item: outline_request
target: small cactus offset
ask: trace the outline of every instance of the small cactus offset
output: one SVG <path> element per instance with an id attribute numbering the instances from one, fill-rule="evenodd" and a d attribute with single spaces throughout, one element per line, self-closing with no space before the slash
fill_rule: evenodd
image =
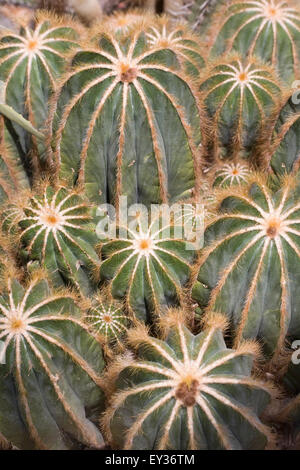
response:
<path id="1" fill-rule="evenodd" d="M 175 201 L 189 196 L 201 178 L 199 145 L 201 140 L 199 108 L 193 80 L 183 73 L 177 55 L 168 48 L 150 46 L 145 33 L 137 28 L 120 42 L 110 32 L 100 33 L 99 47 L 88 48 L 77 53 L 73 60 L 73 70 L 65 78 L 53 107 L 55 159 L 60 177 L 83 185 L 88 196 L 94 203 L 113 202 L 118 208 L 120 195 L 128 196 L 128 204 L 139 202 L 146 204 Z"/>
<path id="2" fill-rule="evenodd" d="M 0 297 L 0 338 L 5 344 L 1 350 L 0 371 L 1 384 L 0 391 L 0 433 L 10 442 L 22 449 L 66 449 L 72 447 L 72 439 L 98 449 L 103 445 L 103 439 L 98 429 L 87 416 L 88 410 L 98 407 L 99 411 L 103 409 L 104 397 L 102 389 L 103 382 L 100 375 L 104 365 L 101 348 L 95 339 L 88 331 L 81 319 L 71 294 L 67 292 L 52 292 L 43 275 L 32 278 L 24 288 L 16 279 L 8 280 L 7 288 Z"/>
<path id="3" fill-rule="evenodd" d="M 219 187 L 224 187 L 246 183 L 251 173 L 249 168 L 246 164 L 237 162 L 235 163 L 229 163 L 221 164 L 216 170 L 214 177 L 214 186 Z"/>
<path id="4" fill-rule="evenodd" d="M 142 327 L 129 333 L 129 341 L 136 353 L 135 357 L 127 355 L 114 366 L 113 373 L 116 378 L 115 391 L 111 401 L 111 406 L 106 413 L 104 420 L 104 429 L 113 448 L 130 450 L 155 449 L 199 450 L 220 449 L 264 449 L 270 435 L 269 430 L 258 420 L 270 397 L 269 390 L 267 386 L 251 377 L 252 360 L 257 351 L 254 343 L 244 343 L 238 350 L 231 350 L 226 347 L 222 333 L 223 319 L 219 320 L 216 316 L 213 323 L 196 337 L 184 326 L 184 314 L 179 311 L 165 341 L 150 337 Z"/>
<path id="5" fill-rule="evenodd" d="M 228 5 L 224 6 L 224 10 L 219 12 L 216 20 L 220 18 L 224 21 L 216 38 L 211 53 L 214 56 L 218 56 L 223 53 L 233 50 L 239 53 L 244 57 L 253 55 L 274 66 L 283 80 L 288 81 L 292 81 L 298 71 L 300 56 L 300 14 L 299 3 L 292 0 L 248 0 L 244 1 L 238 0 L 234 0 Z M 212 32 L 215 38 L 215 27 Z"/>
<path id="6" fill-rule="evenodd" d="M 214 160 L 225 159 L 236 159 L 240 156 L 248 157 L 253 146 L 257 141 L 266 118 L 270 115 L 280 96 L 280 87 L 271 69 L 253 59 L 243 61 L 239 56 L 225 58 L 215 63 L 207 73 L 207 77 L 203 79 L 200 87 L 209 116 L 213 120 L 212 137 L 214 144 Z"/>
<path id="7" fill-rule="evenodd" d="M 296 293 L 298 288 L 300 268 L 300 245 L 299 216 L 300 212 L 299 181 L 290 177 L 283 179 L 280 190 L 272 192 L 265 178 L 254 176 L 248 185 L 229 188 L 220 194 L 217 215 L 208 224 L 205 235 L 205 247 L 200 262 L 198 281 L 194 287 L 194 297 L 209 314 L 212 309 L 226 313 L 231 323 L 236 345 L 244 338 L 257 338 L 262 342 L 267 355 L 278 354 L 284 346 L 286 336 L 296 337 L 300 332 L 298 297 Z"/>
<path id="8" fill-rule="evenodd" d="M 20 34 L 5 32 L 0 39 L 0 78 L 5 84 L 2 94 L 3 101 L 14 108 L 18 112 L 25 117 L 37 128 L 42 130 L 48 115 L 48 101 L 52 93 L 56 89 L 57 81 L 64 70 L 67 62 L 67 53 L 77 45 L 78 33 L 74 26 L 47 15 L 40 15 L 38 19 L 34 30 L 24 26 Z M 31 149 L 31 139 L 25 131 L 18 125 L 13 125 L 19 147 L 25 157 Z M 33 158 L 33 170 L 37 170 L 38 162 Z M 43 159 L 46 155 L 39 155 Z"/>
<path id="9" fill-rule="evenodd" d="M 165 219 L 157 217 L 146 229 L 142 221 L 137 221 L 138 230 L 134 231 L 119 226 L 120 237 L 105 243 L 101 247 L 102 263 L 100 269 L 100 276 L 102 280 L 111 281 L 110 288 L 112 295 L 116 298 L 125 300 L 127 308 L 135 317 L 144 322 L 153 321 L 153 317 L 163 314 L 167 307 L 177 304 L 184 299 L 183 288 L 189 280 L 196 252 L 191 247 L 187 249 L 187 242 L 183 238 L 181 225 L 167 223 Z"/>
<path id="10" fill-rule="evenodd" d="M 47 185 L 39 194 L 33 195 L 26 200 L 26 194 L 22 196 L 22 200 L 8 209 L 3 224 L 7 226 L 12 223 L 13 229 L 17 224 L 20 228 L 19 239 L 21 244 L 24 248 L 24 254 L 30 260 L 38 260 L 47 270 L 53 282 L 57 287 L 62 286 L 66 282 L 70 283 L 85 294 L 90 293 L 94 288 L 92 278 L 92 273 L 99 265 L 99 259 L 94 249 L 98 240 L 95 231 L 95 227 L 92 221 L 90 209 L 84 198 L 75 192 L 70 191 L 63 187 L 55 189 Z"/>

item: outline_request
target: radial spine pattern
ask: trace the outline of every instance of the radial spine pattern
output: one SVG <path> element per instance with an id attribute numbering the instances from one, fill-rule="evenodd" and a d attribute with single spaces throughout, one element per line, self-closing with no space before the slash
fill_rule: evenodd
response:
<path id="1" fill-rule="evenodd" d="M 126 300 L 127 308 L 139 319 L 143 321 L 153 320 L 152 313 L 160 315 L 164 313 L 167 306 L 177 304 L 183 297 L 182 287 L 186 284 L 189 279 L 192 265 L 195 258 L 195 251 L 187 248 L 188 242 L 183 239 L 183 235 L 176 233 L 176 227 L 181 230 L 182 226 L 173 225 L 162 219 L 157 218 L 146 228 L 138 220 L 138 230 L 134 231 L 127 227 L 122 229 L 122 236 L 104 244 L 101 251 L 103 259 L 100 269 L 101 279 L 111 280 L 110 286 L 112 295 L 117 298 Z"/>
<path id="2" fill-rule="evenodd" d="M 250 186 L 233 187 L 220 194 L 220 204 L 217 216 L 208 224 L 205 235 L 205 249 L 202 255 L 197 283 L 194 288 L 194 295 L 201 307 L 205 307 L 208 314 L 212 309 L 226 313 L 230 320 L 235 338 L 235 344 L 239 344 L 243 338 L 259 338 L 264 346 L 267 355 L 276 354 L 284 347 L 286 335 L 297 338 L 300 331 L 297 292 L 299 282 L 300 252 L 300 212 L 299 183 L 291 177 L 282 181 L 280 190 L 272 193 L 265 180 L 254 177 Z"/>
<path id="3" fill-rule="evenodd" d="M 66 449 L 72 445 L 67 435 L 84 444 L 98 448 L 103 445 L 103 439 L 99 431 L 86 415 L 86 409 L 96 407 L 102 410 L 104 399 L 102 388 L 103 384 L 100 374 L 104 366 L 101 348 L 81 320 L 73 299 L 69 292 L 53 293 L 42 276 L 35 276 L 24 289 L 17 280 L 9 280 L 7 287 L 0 299 L 0 339 L 3 343 L 0 360 L 0 432 L 10 442 L 22 449 Z"/>
<path id="4" fill-rule="evenodd" d="M 257 140 L 264 121 L 270 115 L 272 108 L 277 102 L 280 96 L 280 88 L 272 70 L 253 59 L 244 61 L 238 57 L 228 57 L 213 65 L 202 82 L 200 88 L 203 93 L 204 100 L 209 116 L 213 122 L 214 158 L 220 157 L 237 160 L 240 153 L 244 151 L 246 157 L 254 144 Z M 223 152 L 217 151 L 219 146 Z"/>
<path id="5" fill-rule="evenodd" d="M 298 3 L 291 0 L 247 0 L 245 1 L 235 0 L 229 6 L 224 7 L 224 11 L 218 14 L 219 19 L 222 14 L 225 19 L 212 49 L 212 55 L 218 56 L 224 52 L 228 52 L 233 49 L 244 56 L 256 56 L 276 67 L 283 80 L 291 81 L 298 72 L 300 55 L 300 11 Z M 215 27 L 212 32 L 215 38 Z"/>
<path id="6" fill-rule="evenodd" d="M 16 220 L 21 228 L 20 240 L 25 247 L 31 260 L 39 260 L 47 269 L 55 285 L 59 286 L 64 284 L 64 279 L 72 283 L 79 290 L 87 294 L 93 289 L 91 279 L 91 270 L 99 266 L 99 259 L 94 249 L 97 239 L 94 226 L 91 221 L 91 216 L 89 207 L 81 196 L 62 187 L 55 189 L 48 185 L 40 195 L 32 196 L 26 205 L 22 207 L 21 213 L 17 206 L 7 213 L 13 217 L 14 212 L 17 216 Z"/>
<path id="7" fill-rule="evenodd" d="M 64 81 L 53 107 L 55 159 L 61 177 L 83 185 L 90 199 L 95 203 L 112 202 L 118 206 L 120 195 L 128 196 L 128 203 L 142 202 L 146 204 L 172 201 L 189 196 L 200 177 L 199 144 L 201 139 L 199 111 L 194 92 L 193 81 L 182 73 L 176 54 L 167 48 L 150 46 L 144 33 L 136 31 L 120 42 L 110 32 L 100 36 L 99 47 L 78 52 L 73 60 L 73 70 Z"/>
<path id="8" fill-rule="evenodd" d="M 50 16 L 41 16 L 38 20 L 34 31 L 25 26 L 20 34 L 11 33 L 3 35 L 0 40 L 0 78 L 5 84 L 3 95 L 4 101 L 29 120 L 38 129 L 42 130 L 48 115 L 48 101 L 52 93 L 56 88 L 58 80 L 66 66 L 68 52 L 77 45 L 78 34 L 74 27 L 59 22 Z M 30 147 L 29 136 L 18 126 L 14 126 L 23 152 L 27 154 Z"/>
<path id="9" fill-rule="evenodd" d="M 267 428 L 260 422 L 259 417 L 269 399 L 268 388 L 251 377 L 252 357 L 255 351 L 253 343 L 245 344 L 237 350 L 227 349 L 218 322 L 195 337 L 182 323 L 181 317 L 170 331 L 165 342 L 148 336 L 141 328 L 129 335 L 129 339 L 136 352 L 136 359 L 127 356 L 116 365 L 114 372 L 117 376 L 116 390 L 104 420 L 104 427 L 112 447 L 137 450 L 148 449 L 198 450 L 213 449 L 264 449 L 269 433 Z"/>

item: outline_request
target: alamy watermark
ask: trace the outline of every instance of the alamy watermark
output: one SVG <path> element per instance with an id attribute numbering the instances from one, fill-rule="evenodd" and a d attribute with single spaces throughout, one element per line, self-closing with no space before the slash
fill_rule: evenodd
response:
<path id="1" fill-rule="evenodd" d="M 292 100 L 293 104 L 297 105 L 300 104 L 300 80 L 295 80 L 292 84 L 292 89 L 295 90 L 293 94 L 292 95 Z"/>
<path id="2" fill-rule="evenodd" d="M 164 204 L 152 204 L 149 208 L 142 204 L 138 204 L 128 205 L 128 200 L 126 196 L 121 196 L 119 202 L 118 208 L 110 204 L 103 204 L 98 207 L 97 212 L 98 221 L 96 231 L 97 235 L 100 240 L 125 239 L 139 239 L 143 238 L 155 241 L 161 241 L 167 239 L 171 239 L 185 241 L 187 250 L 200 250 L 203 246 L 204 224 L 204 216 L 205 214 L 204 205 L 200 203 L 176 203 L 172 205 Z"/>
<path id="3" fill-rule="evenodd" d="M 0 341 L 0 366 L 2 363 L 2 365 L 6 363 L 6 356 L 5 343 L 2 341 Z"/>

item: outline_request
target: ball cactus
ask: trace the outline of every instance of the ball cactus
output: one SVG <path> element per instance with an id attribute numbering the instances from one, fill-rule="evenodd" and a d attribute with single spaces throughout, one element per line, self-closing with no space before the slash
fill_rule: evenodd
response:
<path id="1" fill-rule="evenodd" d="M 57 84 L 58 79 L 66 67 L 68 52 L 77 45 L 78 34 L 74 26 L 45 15 L 41 15 L 38 20 L 34 31 L 25 26 L 20 34 L 3 33 L 0 42 L 0 78 L 5 84 L 2 97 L 4 101 L 29 120 L 38 130 L 44 127 L 48 114 L 48 101 Z M 28 134 L 20 126 L 14 125 L 20 149 L 26 157 L 31 147 Z M 33 157 L 33 167 L 37 172 L 38 162 Z M 40 154 L 43 150 L 39 148 Z"/>
<path id="2" fill-rule="evenodd" d="M 238 185 L 246 183 L 250 175 L 250 170 L 248 166 L 242 163 L 237 162 L 235 163 L 226 163 L 217 168 L 214 177 L 214 186 L 219 187 L 225 187 L 237 184 Z"/>
<path id="3" fill-rule="evenodd" d="M 16 280 L 9 280 L 7 287 L 0 298 L 0 338 L 4 345 L 1 350 L 0 371 L 1 382 L 0 393 L 0 433 L 17 447 L 23 449 L 67 449 L 73 444 L 71 438 L 86 445 L 98 448 L 103 445 L 103 439 L 97 428 L 89 418 L 89 414 L 96 407 L 103 409 L 104 397 L 102 389 L 103 381 L 100 375 L 104 365 L 101 348 L 81 320 L 72 297 L 68 292 L 59 293 L 51 292 L 47 281 L 39 275 L 29 281 L 25 288 Z"/>
<path id="4" fill-rule="evenodd" d="M 300 12 L 298 4 L 292 0 L 248 0 L 244 1 L 238 0 L 234 0 L 230 4 L 225 6 L 223 12 L 218 13 L 218 18 L 225 18 L 223 23 L 217 36 L 213 47 L 211 53 L 217 56 L 220 54 L 234 50 L 244 56 L 254 55 L 271 64 L 276 67 L 282 79 L 289 81 L 293 79 L 299 66 L 300 52 Z M 215 38 L 215 27 L 212 32 Z"/>
<path id="5" fill-rule="evenodd" d="M 110 294 L 105 288 L 95 294 L 92 299 L 85 299 L 85 309 L 87 312 L 84 318 L 87 324 L 95 334 L 97 334 L 105 346 L 112 346 L 116 345 L 123 348 L 123 341 L 127 331 L 130 326 L 130 321 L 128 317 L 125 313 L 123 304 L 111 298 Z"/>
<path id="6" fill-rule="evenodd" d="M 179 233 L 175 230 L 183 228 L 178 224 L 170 225 L 165 219 L 155 219 L 146 229 L 139 220 L 138 229 L 134 231 L 127 227 L 122 229 L 122 235 L 113 240 L 103 244 L 101 251 L 103 261 L 100 268 L 100 279 L 111 281 L 110 288 L 113 297 L 120 299 L 125 299 L 127 308 L 141 321 L 153 320 L 153 314 L 162 314 L 167 307 L 175 304 L 184 298 L 182 288 L 188 281 L 191 273 L 191 269 L 195 256 L 195 250 L 187 250 L 187 242 L 184 238 L 183 233 Z"/>
<path id="7" fill-rule="evenodd" d="M 214 63 L 203 80 L 200 87 L 209 116 L 213 122 L 214 159 L 220 158 L 236 159 L 241 155 L 247 157 L 258 137 L 265 119 L 269 116 L 280 95 L 280 88 L 271 69 L 253 59 L 243 61 L 238 57 L 229 57 Z"/>
<path id="8" fill-rule="evenodd" d="M 119 42 L 110 32 L 101 35 L 99 46 L 78 52 L 73 59 L 73 69 L 64 80 L 53 107 L 55 159 L 60 177 L 69 181 L 83 185 L 88 196 L 94 203 L 113 202 L 118 208 L 120 195 L 127 195 L 129 205 L 139 201 L 146 204 L 172 201 L 188 197 L 201 178 L 200 170 L 199 147 L 201 139 L 199 109 L 192 80 L 182 73 L 176 54 L 168 49 L 149 46 L 144 33 L 138 30 Z"/>
<path id="9" fill-rule="evenodd" d="M 209 314 L 212 309 L 226 313 L 230 320 L 235 338 L 235 344 L 239 344 L 242 338 L 258 338 L 263 344 L 267 355 L 276 354 L 284 347 L 286 336 L 297 336 L 300 332 L 297 297 L 296 293 L 299 280 L 300 265 L 299 196 L 299 182 L 295 179 L 288 177 L 282 181 L 280 190 L 272 192 L 264 178 L 255 176 L 249 185 L 230 188 L 221 193 L 219 209 L 214 219 L 208 223 L 205 235 L 206 248 L 202 255 L 197 283 L 194 288 L 194 297 Z"/>
<path id="10" fill-rule="evenodd" d="M 91 272 L 99 266 L 99 259 L 94 249 L 98 240 L 95 232 L 95 228 L 91 220 L 90 208 L 84 199 L 78 194 L 61 187 L 56 189 L 47 185 L 39 194 L 33 195 L 28 199 L 23 195 L 21 201 L 8 209 L 3 224 L 7 226 L 7 222 L 20 227 L 19 239 L 29 260 L 39 260 L 43 266 L 47 269 L 52 281 L 57 287 L 63 285 L 66 281 L 70 283 L 83 293 L 90 293 L 93 288 Z"/>
<path id="11" fill-rule="evenodd" d="M 201 450 L 208 449 L 264 449 L 270 432 L 258 419 L 269 400 L 269 391 L 267 386 L 251 377 L 252 357 L 258 351 L 253 343 L 245 343 L 237 350 L 227 349 L 222 335 L 221 322 L 215 317 L 214 323 L 195 337 L 183 324 L 182 312 L 179 312 L 177 321 L 171 328 L 165 341 L 150 337 L 142 327 L 129 333 L 129 341 L 136 351 L 136 357 L 128 356 L 119 361 L 112 370 L 116 379 L 115 392 L 111 401 L 111 405 L 104 418 L 104 428 L 109 440 L 114 448 L 134 449 L 136 450 L 149 449 Z"/>

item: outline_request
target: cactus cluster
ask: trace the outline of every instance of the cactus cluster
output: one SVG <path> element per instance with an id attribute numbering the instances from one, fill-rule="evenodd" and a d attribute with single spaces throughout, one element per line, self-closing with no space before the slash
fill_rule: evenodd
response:
<path id="1" fill-rule="evenodd" d="M 158 17 L 141 9 L 111 15 L 93 23 L 32 8 L 33 20 L 12 31 L 2 28 L 0 35 L 0 445 L 22 449 L 71 449 L 166 450 L 260 450 L 280 445 L 283 429 L 297 444 L 300 434 L 300 369 L 292 349 L 300 338 L 299 288 L 300 280 L 300 112 L 296 78 L 300 55 L 300 9 L 293 0 L 181 0 L 174 8 L 164 2 L 169 14 Z M 69 2 L 82 17 L 78 4 L 87 8 L 89 2 Z M 56 12 L 67 3 L 55 2 Z M 47 10 L 50 2 L 41 2 Z"/>

